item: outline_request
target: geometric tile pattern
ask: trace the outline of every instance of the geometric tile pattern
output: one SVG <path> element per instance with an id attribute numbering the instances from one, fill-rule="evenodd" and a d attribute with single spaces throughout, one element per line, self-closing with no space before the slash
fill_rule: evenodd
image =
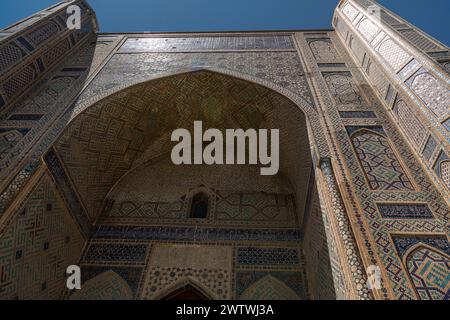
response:
<path id="1" fill-rule="evenodd" d="M 439 252 L 424 247 L 416 250 L 409 255 L 406 260 L 407 267 L 412 281 L 421 300 L 450 300 L 450 258 Z"/>
<path id="2" fill-rule="evenodd" d="M 367 178 L 371 189 L 374 190 L 414 190 L 413 186 L 394 153 L 391 148 L 387 138 L 381 135 L 368 131 L 362 131 L 352 134 L 351 139 L 359 160 Z"/>
<path id="3" fill-rule="evenodd" d="M 370 43 L 372 40 L 376 35 L 379 32 L 379 28 L 370 20 L 366 18 L 362 21 L 359 24 L 357 28 L 361 33 Z"/>
<path id="4" fill-rule="evenodd" d="M 398 253 L 399 257 L 403 259 L 406 253 L 410 252 L 413 247 L 418 247 L 424 245 L 431 247 L 438 251 L 441 251 L 450 256 L 450 243 L 445 236 L 440 235 L 426 236 L 418 234 L 419 235 L 409 234 L 404 235 L 392 235 L 392 239 Z"/>
<path id="5" fill-rule="evenodd" d="M 437 145 L 437 143 L 435 139 L 431 136 L 430 136 L 424 148 L 423 153 L 423 158 L 426 160 L 430 160 L 431 157 L 436 149 Z"/>
<path id="6" fill-rule="evenodd" d="M 91 224 L 84 208 L 82 205 L 62 164 L 54 149 L 52 147 L 43 158 L 60 192 L 62 197 L 66 203 L 68 207 L 70 213 L 74 218 L 77 222 L 85 236 L 89 237 L 91 230 Z"/>
<path id="7" fill-rule="evenodd" d="M 422 123 L 416 116 L 409 106 L 402 100 L 398 100 L 394 106 L 394 111 L 397 115 L 401 123 L 404 127 L 409 137 L 415 142 L 417 146 L 421 146 L 424 142 L 428 135 L 428 131 Z"/>
<path id="8" fill-rule="evenodd" d="M 330 39 L 308 39 L 309 46 L 315 57 L 317 61 L 334 61 L 340 58 L 339 54 L 338 54 L 333 45 Z"/>
<path id="9" fill-rule="evenodd" d="M 75 222 L 67 211 L 59 197 L 58 192 L 48 176 L 44 175 L 40 180 L 23 207 L 16 211 L 4 230 L 0 233 L 0 299 L 59 299 L 64 292 L 66 281 L 66 268 L 72 264 L 76 264 L 79 258 L 84 244 L 84 240 Z"/>
<path id="10" fill-rule="evenodd" d="M 239 194 L 235 192 L 219 192 L 220 199 L 217 203 L 217 209 L 216 216 L 218 221 L 238 219 L 251 220 L 254 226 L 259 221 L 272 221 L 272 225 L 277 224 L 283 225 L 295 219 L 295 213 L 293 195 L 259 193 Z"/>
<path id="11" fill-rule="evenodd" d="M 278 230 L 266 228 L 264 229 L 245 229 L 241 228 L 237 229 L 186 227 L 172 227 L 150 226 L 99 226 L 97 231 L 93 236 L 94 239 L 118 239 L 151 240 L 158 240 L 160 239 L 178 241 L 194 241 L 200 239 L 204 241 L 244 241 L 273 242 L 274 240 L 278 242 L 298 242 L 302 240 L 301 230 L 295 229 L 288 229 Z"/>
<path id="12" fill-rule="evenodd" d="M 439 81 L 433 76 L 422 68 L 416 73 L 414 77 L 407 81 L 407 83 L 410 87 L 433 113 L 438 117 L 448 116 L 450 113 L 449 103 L 450 99 L 450 91 Z"/>
<path id="13" fill-rule="evenodd" d="M 364 123 L 368 125 L 377 125 L 382 124 L 389 137 L 390 145 L 394 146 L 404 162 L 403 168 L 407 168 L 418 185 L 414 188 L 404 188 L 398 192 L 391 190 L 371 190 L 362 176 L 361 167 L 358 157 L 348 137 L 352 132 L 345 134 L 345 128 L 339 117 L 337 108 L 330 97 L 324 96 L 324 106 L 326 110 L 326 116 L 332 123 L 331 131 L 335 133 L 337 139 L 335 150 L 341 152 L 345 158 L 341 159 L 338 153 L 335 168 L 341 177 L 340 185 L 344 190 L 351 210 L 348 214 L 354 217 L 356 222 L 352 223 L 357 233 L 361 238 L 368 263 L 376 264 L 381 261 L 386 272 L 386 277 L 391 289 L 384 288 L 378 293 L 385 298 L 393 296 L 398 299 L 414 299 L 416 295 L 397 252 L 389 240 L 390 234 L 395 232 L 416 234 L 421 232 L 429 234 L 444 233 L 448 232 L 446 225 L 450 213 L 446 204 L 438 190 L 434 187 L 422 167 L 413 155 L 409 146 L 398 133 L 398 128 L 391 121 L 384 108 L 371 89 L 365 89 L 364 94 L 371 109 L 376 112 L 380 122 L 367 119 L 354 121 L 355 126 Z M 383 219 L 377 209 L 376 203 L 416 203 L 427 203 L 436 219 Z M 335 37 L 331 37 L 337 49 L 341 54 L 348 67 L 352 72 L 355 82 L 365 88 L 374 87 L 373 83 L 369 84 L 360 72 L 354 71 L 359 65 L 361 61 L 353 63 L 354 59 L 345 53 L 349 48 Z M 352 29 L 345 20 L 337 19 L 342 23 L 333 22 L 345 40 L 348 27 Z M 325 92 L 328 83 L 320 80 L 320 70 L 313 67 L 318 86 L 317 90 Z M 304 50 L 307 65 L 314 65 L 314 60 Z M 370 129 L 384 135 L 386 134 L 377 130 Z M 349 124 L 351 120 L 346 120 L 345 125 Z"/>
<path id="14" fill-rule="evenodd" d="M 4 155 L 8 153 L 10 149 L 12 149 L 17 143 L 20 140 L 29 132 L 29 129 L 23 128 L 0 128 L 0 159 L 2 159 Z"/>
<path id="15" fill-rule="evenodd" d="M 449 190 L 450 190 L 450 161 L 444 161 L 440 163 L 441 169 L 440 168 L 441 173 L 441 176 L 442 180 Z"/>
<path id="16" fill-rule="evenodd" d="M 338 105 L 359 105 L 363 104 L 363 100 L 356 85 L 355 85 L 349 72 L 340 72 L 338 73 L 323 73 L 326 82 L 330 90 Z"/>
<path id="17" fill-rule="evenodd" d="M 388 39 L 383 42 L 378 49 L 380 54 L 388 63 L 396 72 L 410 59 L 410 55 L 405 52 L 400 46 L 391 39 Z"/>
<path id="18" fill-rule="evenodd" d="M 274 121 L 268 116 L 279 117 L 271 111 L 277 108 L 283 109 L 296 108 L 291 102 L 277 93 L 256 84 L 208 71 L 198 71 L 155 80 L 135 86 L 101 101 L 79 115 L 68 127 L 57 143 L 57 150 L 92 220 L 99 214 L 104 198 L 112 185 L 139 160 L 146 150 L 158 145 L 162 137 L 175 128 L 192 128 L 193 120 L 204 120 L 204 127 L 225 127 L 257 128 L 264 124 L 267 129 L 267 122 Z M 164 148 L 170 148 L 170 143 L 165 143 Z M 204 95 L 210 98 L 203 99 Z"/>
<path id="19" fill-rule="evenodd" d="M 339 111 L 339 114 L 341 118 L 351 119 L 364 118 L 376 118 L 376 116 L 374 112 L 372 111 Z"/>
<path id="20" fill-rule="evenodd" d="M 145 260 L 148 248 L 148 245 L 144 244 L 108 243 L 92 243 L 88 248 L 83 257 L 83 263 L 98 262 L 105 262 L 107 263 L 112 261 L 121 262 L 129 262 L 134 263 L 138 262 L 145 263 Z"/>
<path id="21" fill-rule="evenodd" d="M 147 275 L 147 280 L 144 285 L 142 299 L 149 299 L 162 298 L 160 296 L 163 291 L 176 285 L 179 281 L 187 278 L 197 282 L 211 291 L 214 295 L 213 299 L 221 299 L 219 300 L 229 299 L 231 293 L 225 283 L 229 283 L 231 276 L 227 270 L 219 269 L 194 268 L 172 267 L 151 267 Z"/>

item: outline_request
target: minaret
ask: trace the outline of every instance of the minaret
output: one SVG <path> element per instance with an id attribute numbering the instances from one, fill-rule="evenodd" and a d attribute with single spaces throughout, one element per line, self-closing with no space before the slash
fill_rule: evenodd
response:
<path id="1" fill-rule="evenodd" d="M 376 89 L 377 94 L 416 154 L 447 200 L 450 199 L 450 93 L 449 89 L 450 79 L 450 52 L 449 48 L 408 22 L 373 1 L 367 0 L 342 0 L 334 12 L 333 25 L 339 37 L 367 79 Z"/>

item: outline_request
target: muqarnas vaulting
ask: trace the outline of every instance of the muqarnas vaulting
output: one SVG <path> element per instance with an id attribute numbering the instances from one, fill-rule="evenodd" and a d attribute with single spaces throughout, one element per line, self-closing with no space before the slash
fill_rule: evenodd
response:
<path id="1" fill-rule="evenodd" d="M 449 48 L 395 14 L 369 0 L 341 0 L 334 13 L 332 29 L 283 32 L 99 34 L 95 14 L 86 1 L 77 0 L 60 3 L 0 31 L 0 299 L 173 299 L 186 297 L 202 299 L 450 299 L 450 245 L 449 241 L 450 167 Z M 276 176 L 262 176 L 254 165 L 228 166 L 175 166 L 170 162 L 171 132 L 177 128 L 191 128 L 195 119 L 212 128 L 275 128 L 280 130 L 280 170 Z M 68 265 L 80 265 L 83 289 L 70 291 L 66 287 Z M 66 27 L 68 5 L 81 7 L 81 28 L 72 30 Z M 367 285 L 378 275 L 376 286 Z"/>

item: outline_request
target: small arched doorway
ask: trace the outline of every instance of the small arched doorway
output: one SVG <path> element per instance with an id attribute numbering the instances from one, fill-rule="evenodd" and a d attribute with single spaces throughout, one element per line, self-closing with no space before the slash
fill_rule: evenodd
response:
<path id="1" fill-rule="evenodd" d="M 209 298 L 194 287 L 189 284 L 180 288 L 175 290 L 164 297 L 160 300 L 209 300 Z"/>

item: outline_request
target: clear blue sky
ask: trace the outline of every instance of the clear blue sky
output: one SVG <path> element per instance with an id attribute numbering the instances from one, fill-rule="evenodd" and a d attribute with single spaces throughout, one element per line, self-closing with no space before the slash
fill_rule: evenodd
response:
<path id="1" fill-rule="evenodd" d="M 333 9 L 337 5 L 338 0 L 88 0 L 97 13 L 102 32 L 155 31 L 199 31 L 285 29 L 329 28 Z M 379 0 L 380 3 L 392 10 L 444 43 L 450 46 L 450 0 Z M 58 2 L 57 0 L 0 0 L 0 29 L 24 17 Z"/>

